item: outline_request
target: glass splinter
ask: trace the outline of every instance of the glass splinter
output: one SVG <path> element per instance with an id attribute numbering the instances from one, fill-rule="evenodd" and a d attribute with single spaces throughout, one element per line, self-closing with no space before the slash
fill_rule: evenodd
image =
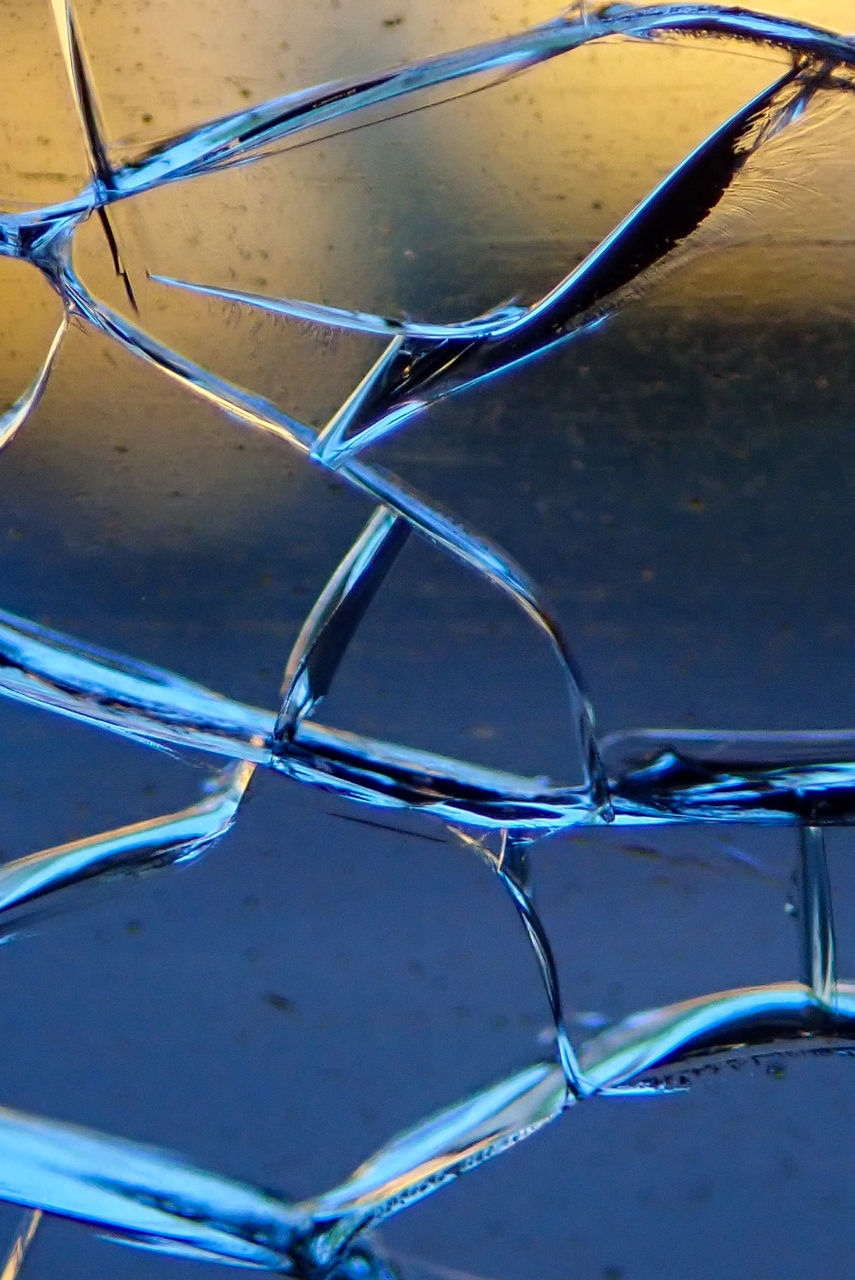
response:
<path id="1" fill-rule="evenodd" d="M 42 1210 L 34 1209 L 26 1212 L 22 1218 L 6 1260 L 5 1264 L 0 1272 L 0 1280 L 17 1280 L 22 1270 L 29 1249 L 43 1216 Z"/>
<path id="2" fill-rule="evenodd" d="M 314 710 L 328 691 L 335 673 L 358 626 L 381 584 L 406 542 L 410 528 L 399 516 L 381 507 L 375 513 L 324 589 L 301 631 L 287 664 L 282 692 L 282 703 L 274 731 L 274 742 L 278 744 L 285 738 L 292 738 L 300 721 Z"/>
<path id="3" fill-rule="evenodd" d="M 833 1009 L 836 991 L 835 935 L 832 908 L 832 899 L 825 845 L 825 834 L 821 827 L 804 825 L 800 829 L 800 903 L 799 922 L 801 926 L 804 982 L 824 1010 Z"/>
<path id="4" fill-rule="evenodd" d="M 19 428 L 30 416 L 37 406 L 46 387 L 55 361 L 67 329 L 68 321 L 67 313 L 62 318 L 40 369 L 28 388 L 0 417 L 0 450 L 10 442 Z"/>

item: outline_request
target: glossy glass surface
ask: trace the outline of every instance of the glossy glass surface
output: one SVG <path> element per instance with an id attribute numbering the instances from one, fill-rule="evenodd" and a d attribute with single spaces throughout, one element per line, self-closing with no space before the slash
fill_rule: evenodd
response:
<path id="1" fill-rule="evenodd" d="M 0 232 L 0 637 L 2 1022 L 0 1186 L 13 1276 L 212 1277 L 234 1263 L 309 1277 L 640 1278 L 845 1274 L 849 1241 L 847 1132 L 855 1007 L 850 935 L 855 703 L 848 669 L 855 591 L 850 561 L 853 69 L 848 4 L 789 3 L 753 13 L 698 5 L 551 11 L 542 3 L 439 6 L 378 3 L 21 3 L 0 6 L 5 65 Z"/>

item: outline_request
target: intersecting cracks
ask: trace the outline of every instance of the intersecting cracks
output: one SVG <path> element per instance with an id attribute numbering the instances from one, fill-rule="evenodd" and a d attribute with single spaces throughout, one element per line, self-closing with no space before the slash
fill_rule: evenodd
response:
<path id="1" fill-rule="evenodd" d="M 800 124 L 818 98 L 852 90 L 855 41 L 802 23 L 714 5 L 582 7 L 517 35 L 375 75 L 287 95 L 181 133 L 117 166 L 112 164 L 71 0 L 50 1 L 85 144 L 91 180 L 75 198 L 48 208 L 0 216 L 0 253 L 38 268 L 62 301 L 63 315 L 35 380 L 0 419 L 0 446 L 9 444 L 40 401 L 70 321 L 89 326 L 243 426 L 270 434 L 365 494 L 376 508 L 310 611 L 287 665 L 275 713 L 229 700 L 171 672 L 109 653 L 8 614 L 0 614 L 0 693 L 165 750 L 216 753 L 227 762 L 198 802 L 178 812 L 30 855 L 0 868 L 0 907 L 7 929 L 80 880 L 158 867 L 195 857 L 232 827 L 256 767 L 266 768 L 362 804 L 430 813 L 452 827 L 463 844 L 489 863 L 513 901 L 540 968 L 555 1032 L 555 1053 L 498 1081 L 392 1140 L 340 1186 L 312 1200 L 291 1203 L 122 1140 L 7 1111 L 0 1112 L 4 1197 L 32 1207 L 13 1246 L 3 1277 L 17 1275 L 42 1210 L 84 1219 L 115 1238 L 179 1255 L 314 1277 L 389 1275 L 388 1266 L 363 1243 L 366 1229 L 515 1143 L 589 1096 L 670 1087 L 682 1061 L 719 1052 L 754 1053 L 765 1043 L 822 1034 L 824 1045 L 843 1046 L 855 1039 L 855 985 L 838 979 L 823 826 L 855 821 L 855 735 L 648 730 L 596 740 L 592 711 L 566 639 L 525 572 L 491 541 L 430 504 L 395 476 L 360 459 L 361 450 L 454 396 L 604 324 L 644 283 L 674 261 L 768 140 Z M 305 140 L 413 109 L 414 96 L 428 89 L 454 96 L 606 37 L 649 39 L 688 37 L 726 37 L 787 52 L 791 66 L 710 134 L 570 273 L 530 307 L 508 302 L 450 325 L 389 317 L 154 276 L 161 283 L 332 328 L 345 328 L 387 339 L 385 349 L 347 400 L 319 433 L 161 343 L 88 292 L 73 268 L 75 232 L 97 216 L 133 315 L 136 295 L 110 217 L 113 204 L 169 184 L 254 162 Z M 534 904 L 530 845 L 562 827 L 677 821 L 778 823 L 798 826 L 802 981 L 726 991 L 635 1015 L 574 1047 L 567 1032 L 552 947 Z M 331 729 L 313 719 L 364 616 L 413 531 L 506 592 L 548 639 L 563 669 L 583 773 L 581 784 L 561 786 Z"/>

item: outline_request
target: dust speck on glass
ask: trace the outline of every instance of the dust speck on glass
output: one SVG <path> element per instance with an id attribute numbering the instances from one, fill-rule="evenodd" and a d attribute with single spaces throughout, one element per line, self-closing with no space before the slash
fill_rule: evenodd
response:
<path id="1" fill-rule="evenodd" d="M 855 817 L 855 697 L 849 662 L 855 589 L 846 560 L 855 459 L 850 442 L 854 40 L 806 16 L 700 4 L 576 6 L 553 17 L 509 4 L 443 21 L 410 7 L 139 6 L 46 0 L 2 8 L 7 64 L 0 250 L 4 304 L 0 657 L 4 750 L 0 882 L 5 1050 L 0 1118 L 0 1199 L 16 1207 L 3 1279 L 32 1274 L 190 1275 L 230 1264 L 301 1277 L 794 1275 L 830 1268 L 846 1227 L 835 1151 L 855 1046 L 855 982 L 846 981 L 847 833 Z M 101 1236 L 150 1252 L 107 1254 Z"/>

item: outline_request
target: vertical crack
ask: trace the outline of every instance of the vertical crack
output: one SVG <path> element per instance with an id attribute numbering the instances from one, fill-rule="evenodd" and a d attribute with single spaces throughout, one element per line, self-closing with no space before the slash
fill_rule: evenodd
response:
<path id="1" fill-rule="evenodd" d="M 837 987 L 835 934 L 833 918 L 831 887 L 827 861 L 825 834 L 822 827 L 804 824 L 800 828 L 799 851 L 800 922 L 803 979 L 824 1011 L 833 1012 Z"/>
<path id="2" fill-rule="evenodd" d="M 121 280 L 132 309 L 137 313 L 138 307 L 128 272 L 122 258 L 114 229 L 104 201 L 116 194 L 115 175 L 108 157 L 103 128 L 89 69 L 82 48 L 71 0 L 50 0 L 67 74 L 84 137 L 89 165 L 103 200 L 97 206 L 97 215 L 103 231 L 117 277 Z"/>

